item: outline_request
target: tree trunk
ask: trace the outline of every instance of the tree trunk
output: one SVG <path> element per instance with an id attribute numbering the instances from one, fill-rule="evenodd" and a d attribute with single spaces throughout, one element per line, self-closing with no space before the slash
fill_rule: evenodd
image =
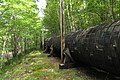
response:
<path id="1" fill-rule="evenodd" d="M 60 0 L 60 23 L 61 35 L 61 63 L 63 63 L 63 53 L 65 49 L 65 33 L 64 20 L 64 0 Z"/>
<path id="2" fill-rule="evenodd" d="M 112 0 L 111 1 L 111 11 L 112 17 L 112 21 L 115 21 L 115 17 L 114 8 L 115 3 L 114 5 L 115 2 Z"/>
<path id="3" fill-rule="evenodd" d="M 27 41 L 25 37 L 24 40 L 24 52 L 27 53 Z"/>
<path id="4" fill-rule="evenodd" d="M 16 57 L 18 52 L 17 51 L 17 36 L 16 32 L 14 32 L 13 39 L 14 46 L 13 53 L 13 57 Z"/>

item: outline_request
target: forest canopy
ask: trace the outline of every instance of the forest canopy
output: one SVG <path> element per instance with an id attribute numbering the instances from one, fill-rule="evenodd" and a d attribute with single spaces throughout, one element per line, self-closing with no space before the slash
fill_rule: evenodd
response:
<path id="1" fill-rule="evenodd" d="M 105 23 L 112 22 L 110 21 L 115 21 L 120 19 L 120 0 L 64 0 L 64 9 L 65 25 L 65 29 L 66 33 L 69 32 L 78 30 L 82 28 L 87 28 L 93 26 L 99 25 Z M 42 23 L 46 29 L 48 29 L 49 32 L 47 33 L 50 34 L 51 36 L 55 35 L 59 35 L 60 31 L 60 26 L 59 28 L 60 23 L 59 18 L 59 11 L 60 13 L 59 6 L 59 0 L 45 0 L 47 1 L 47 5 L 45 10 L 44 11 L 44 17 Z"/>
<path id="2" fill-rule="evenodd" d="M 1 52 L 0 53 L 6 53 L 12 51 L 14 55 L 12 56 L 16 56 L 16 53 L 19 51 L 26 51 L 28 49 L 32 49 L 39 48 L 40 41 L 41 29 L 41 24 L 40 19 L 38 15 L 38 9 L 36 4 L 35 1 L 29 0 L 1 0 L 0 3 L 0 48 Z"/>
<path id="3" fill-rule="evenodd" d="M 37 6 L 36 1 L 40 1 L 38 0 L 1 0 L 0 3 L 0 53 L 6 53 L 11 51 L 15 54 L 19 51 L 17 50 L 25 51 L 28 49 L 36 49 L 40 48 L 40 44 L 43 39 L 52 36 L 59 36 L 60 34 L 60 4 L 59 0 L 46 0 L 47 5 L 45 9 L 44 10 L 44 16 L 42 19 L 38 16 L 39 10 Z M 110 21 L 115 21 L 120 19 L 120 0 L 64 0 L 64 15 L 65 29 L 66 33 L 79 30 L 80 29 L 88 28 L 89 27 L 99 25 L 105 23 L 112 22 Z"/>

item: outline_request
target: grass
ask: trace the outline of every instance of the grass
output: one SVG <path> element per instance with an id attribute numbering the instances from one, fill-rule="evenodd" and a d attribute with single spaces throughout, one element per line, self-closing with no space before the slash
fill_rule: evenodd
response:
<path id="1" fill-rule="evenodd" d="M 85 70 L 81 68 L 81 70 L 77 70 L 73 68 L 74 69 L 59 69 L 58 65 L 59 65 L 60 60 L 55 58 L 49 58 L 48 59 L 47 54 L 43 54 L 43 53 L 38 51 L 35 51 L 31 52 L 32 53 L 26 55 L 22 55 L 12 60 L 11 59 L 11 64 L 6 66 L 1 70 L 0 71 L 0 80 L 102 80 L 100 79 L 99 79 L 92 75 L 93 76 L 88 76 L 85 71 Z"/>

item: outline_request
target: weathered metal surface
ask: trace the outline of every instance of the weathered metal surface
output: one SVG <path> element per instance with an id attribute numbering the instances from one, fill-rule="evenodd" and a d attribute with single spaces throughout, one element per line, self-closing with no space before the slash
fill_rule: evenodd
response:
<path id="1" fill-rule="evenodd" d="M 96 67 L 110 72 L 120 76 L 120 21 L 115 21 L 117 22 L 113 22 L 106 24 L 90 28 L 86 30 L 84 30 L 79 34 L 76 35 L 79 37 L 73 38 L 75 42 L 75 44 L 72 44 L 71 47 L 69 47 L 71 51 L 70 51 L 73 58 L 78 64 L 84 63 L 84 64 Z"/>
<path id="2" fill-rule="evenodd" d="M 46 53 L 50 53 L 51 49 L 50 48 L 54 41 L 54 37 L 51 37 L 45 40 L 45 48 L 44 52 Z"/>
<path id="3" fill-rule="evenodd" d="M 59 49 L 61 49 L 60 44 L 60 36 L 58 37 L 52 37 L 46 40 L 45 42 L 46 44 L 45 43 L 45 48 L 46 48 L 44 52 L 46 52 L 50 54 L 50 56 L 54 56 L 58 57 L 62 56 L 59 54 L 61 54 L 61 50 Z"/>
<path id="4" fill-rule="evenodd" d="M 102 69 L 109 72 L 117 75 L 120 76 L 120 21 L 114 21 L 116 22 L 107 23 L 109 24 L 104 24 L 97 26 L 82 30 L 76 31 L 77 32 L 72 32 L 66 35 L 65 40 L 65 47 L 70 49 L 69 50 L 70 54 L 75 61 L 78 65 L 81 64 L 85 64 L 89 66 L 92 66 L 97 68 Z M 50 40 L 52 41 L 48 41 L 48 44 L 54 45 L 53 49 L 55 50 L 54 53 L 59 54 L 60 54 L 59 49 L 60 49 L 60 45 L 57 44 L 60 43 L 60 39 L 58 39 L 54 37 L 55 38 Z M 54 43 L 51 43 L 52 42 Z"/>

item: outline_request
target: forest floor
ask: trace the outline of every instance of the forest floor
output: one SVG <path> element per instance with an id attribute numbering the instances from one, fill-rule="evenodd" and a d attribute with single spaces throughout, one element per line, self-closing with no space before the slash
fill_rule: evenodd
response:
<path id="1" fill-rule="evenodd" d="M 1 70 L 0 71 L 0 80 L 116 80 L 114 79 L 109 77 L 109 75 L 104 73 L 98 72 L 95 70 L 87 68 L 82 67 L 69 69 L 59 69 L 58 64 L 59 66 L 60 61 L 59 59 L 50 57 L 48 57 L 46 56 L 48 55 L 38 51 L 34 51 L 30 53 L 21 57 L 16 58 L 11 61 L 10 65 L 8 65 Z"/>

